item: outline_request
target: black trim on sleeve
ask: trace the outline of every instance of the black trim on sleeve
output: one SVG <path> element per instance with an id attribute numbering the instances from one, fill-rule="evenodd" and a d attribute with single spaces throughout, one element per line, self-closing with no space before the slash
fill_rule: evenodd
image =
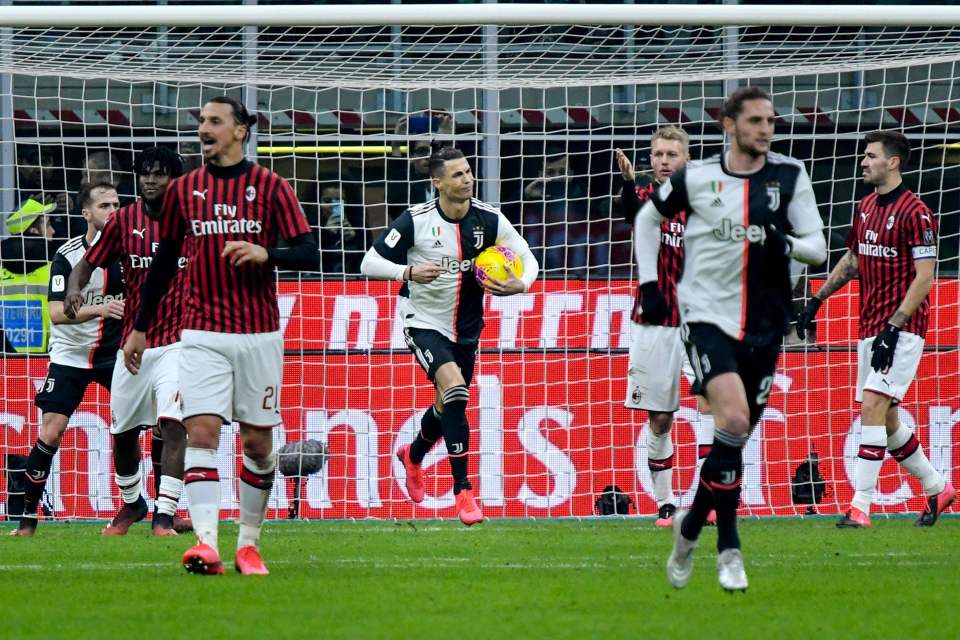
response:
<path id="1" fill-rule="evenodd" d="M 632 225 L 636 216 L 640 209 L 641 205 L 639 198 L 636 192 L 636 182 L 633 180 L 624 180 L 621 192 L 621 199 L 623 216 L 626 223 Z"/>
<path id="2" fill-rule="evenodd" d="M 268 248 L 267 251 L 270 264 L 282 270 L 299 271 L 315 271 L 319 269 L 320 263 L 320 255 L 317 242 L 312 233 L 305 233 L 296 236 L 287 241 L 285 246 Z"/>
<path id="3" fill-rule="evenodd" d="M 50 282 L 48 288 L 48 294 L 47 298 L 49 302 L 56 301 L 61 302 L 65 301 L 69 276 L 72 270 L 72 266 L 67 258 L 63 254 L 57 253 L 51 263 L 50 278 Z M 53 288 L 53 279 L 58 276 L 62 276 L 63 280 L 63 288 L 59 291 L 55 292 Z"/>

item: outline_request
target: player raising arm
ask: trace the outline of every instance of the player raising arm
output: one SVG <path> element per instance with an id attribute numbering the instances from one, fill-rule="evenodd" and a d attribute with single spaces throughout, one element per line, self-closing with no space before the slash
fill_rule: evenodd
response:
<path id="1" fill-rule="evenodd" d="M 468 526 L 482 521 L 483 515 L 476 503 L 468 476 L 469 426 L 465 415 L 483 320 L 484 288 L 495 295 L 510 295 L 527 291 L 537 277 L 538 265 L 527 244 L 498 209 L 472 197 L 475 180 L 469 163 L 460 150 L 447 146 L 431 155 L 429 169 L 438 198 L 410 209 L 397 218 L 367 252 L 361 266 L 362 274 L 375 279 L 406 281 L 410 293 L 403 312 L 406 342 L 435 388 L 435 404 L 422 417 L 421 428 L 412 444 L 402 446 L 396 453 L 405 470 L 407 492 L 414 503 L 422 502 L 425 491 L 421 462 L 440 437 L 444 438 L 453 477 L 457 512 L 461 521 Z M 490 246 L 506 246 L 522 259 L 523 269 L 521 278 L 511 272 L 506 280 L 488 279 L 482 287 L 473 276 L 473 259 Z"/>
<path id="2" fill-rule="evenodd" d="M 875 488 L 886 450 L 912 475 L 920 480 L 928 501 L 916 524 L 931 527 L 956 498 L 954 487 L 931 465 L 913 431 L 899 423 L 897 405 L 903 398 L 915 376 L 922 355 L 929 314 L 928 294 L 933 282 L 937 260 L 937 218 L 916 195 L 904 186 L 901 173 L 910 156 L 909 140 L 897 131 L 875 131 L 865 135 L 866 146 L 861 164 L 864 181 L 875 189 L 857 204 L 846 252 L 801 314 L 797 329 L 801 338 L 814 327 L 814 320 L 821 303 L 855 277 L 861 283 L 856 401 L 862 403 L 861 441 L 854 473 L 855 493 L 848 511 L 836 524 L 842 528 L 860 528 L 872 526 L 869 514 Z"/>
<path id="3" fill-rule="evenodd" d="M 725 590 L 744 590 L 748 586 L 736 523 L 743 469 L 742 450 L 762 414 L 772 388 L 776 366 L 790 315 L 791 295 L 789 264 L 791 258 L 815 265 L 826 259 L 826 244 L 810 181 L 802 162 L 769 151 L 776 117 L 770 96 L 760 88 L 740 88 L 724 101 L 720 121 L 731 143 L 727 153 L 703 162 L 692 162 L 657 189 L 636 218 L 634 238 L 640 284 L 657 281 L 658 230 L 663 220 L 687 211 L 684 270 L 678 289 L 681 322 L 688 355 L 700 386 L 707 396 L 716 425 L 713 448 L 701 468 L 701 480 L 691 509 L 674 516 L 674 546 L 667 563 L 667 576 L 675 588 L 685 587 L 692 572 L 693 553 L 710 508 L 716 508 L 718 532 L 718 580 Z"/>

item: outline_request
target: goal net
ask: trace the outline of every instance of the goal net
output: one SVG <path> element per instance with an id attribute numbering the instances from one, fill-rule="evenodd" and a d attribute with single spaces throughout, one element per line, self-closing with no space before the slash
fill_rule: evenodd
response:
<path id="1" fill-rule="evenodd" d="M 623 221 L 614 149 L 623 149 L 638 167 L 638 181 L 649 181 L 649 137 L 660 125 L 679 125 L 689 134 L 694 160 L 719 153 L 725 142 L 716 120 L 722 98 L 738 85 L 757 84 L 773 94 L 778 120 L 774 150 L 802 159 L 812 177 L 830 248 L 829 264 L 799 275 L 795 294 L 799 305 L 843 254 L 855 202 L 868 192 L 859 175 L 864 132 L 882 128 L 903 131 L 914 148 L 905 180 L 940 218 L 938 277 L 931 293 L 931 326 L 916 381 L 898 410 L 902 422 L 915 430 L 934 466 L 957 481 L 954 441 L 960 439 L 958 259 L 960 172 L 960 28 L 897 18 L 884 27 L 882 6 L 865 9 L 879 26 L 825 25 L 810 13 L 792 26 L 755 26 L 748 13 L 718 13 L 696 19 L 666 13 L 671 7 L 591 7 L 570 24 L 541 24 L 535 19 L 476 17 L 476 24 L 426 25 L 414 6 L 382 7 L 383 25 L 369 18 L 350 23 L 331 6 L 310 25 L 303 16 L 325 8 L 217 7 L 203 16 L 197 7 L 135 7 L 138 13 L 96 13 L 93 7 L 43 7 L 46 25 L 0 18 L 0 164 L 4 212 L 13 212 L 30 196 L 59 205 L 51 218 L 57 236 L 46 249 L 86 230 L 74 197 L 81 182 L 94 176 L 112 179 L 126 203 L 137 194 L 130 162 L 135 151 L 157 144 L 174 147 L 198 167 L 197 116 L 206 98 L 225 93 L 241 99 L 259 116 L 248 154 L 291 180 L 321 244 L 322 272 L 278 275 L 285 350 L 282 428 L 274 431 L 276 445 L 310 439 L 325 443 L 329 454 L 320 473 L 276 483 L 270 517 L 339 518 L 447 517 L 453 514 L 452 486 L 442 444 L 427 456 L 427 498 L 415 510 L 407 500 L 396 449 L 413 438 L 434 392 L 404 344 L 393 301 L 399 285 L 360 278 L 359 262 L 374 238 L 404 209 L 434 196 L 423 165 L 432 144 L 453 144 L 465 151 L 478 177 L 477 196 L 500 207 L 532 246 L 543 271 L 531 292 L 506 298 L 490 297 L 468 412 L 471 429 L 470 474 L 486 515 L 519 517 L 590 516 L 604 487 L 615 484 L 633 500 L 632 514 L 656 513 L 646 455 L 646 414 L 624 408 L 634 275 L 629 225 Z M 816 511 L 835 514 L 849 505 L 861 421 L 855 399 L 857 288 L 854 282 L 824 305 L 816 344 L 788 337 L 768 407 L 746 450 L 742 514 L 804 515 L 793 478 L 815 453 L 827 490 Z M 32 401 L 46 374 L 43 315 L 4 284 L 3 319 L 8 351 L 0 360 L 0 515 L 16 500 L 24 457 L 37 438 L 40 416 Z M 119 504 L 111 462 L 109 397 L 91 386 L 61 444 L 44 502 L 54 518 L 109 518 Z M 686 380 L 674 427 L 676 492 L 687 505 L 696 489 L 698 412 Z M 922 489 L 889 458 L 883 467 L 874 510 L 879 514 L 921 510 Z M 224 515 L 236 514 L 239 440 L 235 426 L 224 426 L 219 457 Z M 27 238 L 4 227 L 3 276 L 14 279 Z M 143 441 L 145 493 L 153 497 L 148 436 Z M 748 7 L 698 7 L 702 10 L 742 10 Z"/>

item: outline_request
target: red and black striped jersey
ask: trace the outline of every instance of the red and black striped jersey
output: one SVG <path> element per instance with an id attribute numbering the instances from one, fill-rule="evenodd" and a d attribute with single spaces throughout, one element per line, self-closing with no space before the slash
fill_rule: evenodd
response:
<path id="1" fill-rule="evenodd" d="M 160 221 L 148 216 L 141 200 L 118 210 L 112 215 L 84 256 L 88 263 L 96 267 L 103 267 L 116 260 L 121 260 L 123 275 L 126 312 L 123 319 L 122 345 L 133 328 L 136 311 L 140 306 L 141 290 L 160 240 Z M 164 346 L 179 341 L 181 328 L 184 291 L 186 258 L 181 257 L 180 262 L 181 269 L 175 278 L 168 293 L 161 299 L 155 319 L 146 333 L 146 343 L 148 348 Z"/>
<path id="2" fill-rule="evenodd" d="M 677 293 L 677 285 L 683 272 L 684 256 L 683 239 L 687 214 L 683 211 L 676 216 L 663 222 L 660 229 L 660 245 L 658 255 L 658 286 L 666 302 L 667 314 L 662 326 L 678 327 L 680 323 Z M 652 182 L 642 186 L 635 186 L 635 190 L 640 207 L 649 200 L 657 184 Z M 632 321 L 639 323 L 648 323 L 642 313 L 639 287 L 635 294 L 635 300 L 632 313 Z M 635 211 L 628 221 L 632 222 Z"/>
<path id="3" fill-rule="evenodd" d="M 857 259 L 860 283 L 860 314 L 859 337 L 863 339 L 878 336 L 903 301 L 909 287 L 916 275 L 915 261 L 919 259 L 936 259 L 938 228 L 936 217 L 920 198 L 902 185 L 887 194 L 870 193 L 856 205 L 852 229 L 847 240 L 847 246 Z M 902 326 L 902 330 L 924 337 L 928 326 L 929 302 L 925 298 L 912 317 Z"/>
<path id="4" fill-rule="evenodd" d="M 221 255 L 228 241 L 245 241 L 270 249 L 282 238 L 286 240 L 311 232 L 296 195 L 289 183 L 275 172 L 245 160 L 231 167 L 206 165 L 172 181 L 165 192 L 161 218 L 161 238 L 185 239 L 183 254 L 188 260 L 183 328 L 226 333 L 261 333 L 279 330 L 279 316 L 274 268 L 272 264 L 245 264 L 235 268 Z"/>

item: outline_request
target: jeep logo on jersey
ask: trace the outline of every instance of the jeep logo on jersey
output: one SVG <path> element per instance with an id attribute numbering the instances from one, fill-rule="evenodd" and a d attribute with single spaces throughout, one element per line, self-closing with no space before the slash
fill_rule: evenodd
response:
<path id="1" fill-rule="evenodd" d="M 473 260 L 459 260 L 445 256 L 441 259 L 440 266 L 450 273 L 465 272 L 473 270 Z"/>
<path id="2" fill-rule="evenodd" d="M 741 242 L 745 240 L 751 243 L 762 243 L 765 239 L 765 233 L 762 226 L 753 224 L 746 226 L 739 224 L 733 224 L 729 219 L 725 218 L 721 220 L 720 226 L 716 227 L 713 231 L 715 237 L 720 240 L 729 240 L 735 242 Z"/>
<path id="3" fill-rule="evenodd" d="M 123 294 L 113 295 L 109 294 L 105 295 L 101 294 L 95 294 L 90 290 L 86 295 L 84 301 L 84 305 L 97 305 L 107 303 L 114 301 L 123 301 Z"/>
<path id="4" fill-rule="evenodd" d="M 766 188 L 768 199 L 769 210 L 773 212 L 779 210 L 781 201 L 780 188 L 780 183 L 777 181 L 771 181 L 766 183 Z"/>
<path id="5" fill-rule="evenodd" d="M 484 234 L 483 229 L 479 228 L 473 228 L 474 244 L 474 249 L 480 249 L 482 246 L 484 238 Z"/>

